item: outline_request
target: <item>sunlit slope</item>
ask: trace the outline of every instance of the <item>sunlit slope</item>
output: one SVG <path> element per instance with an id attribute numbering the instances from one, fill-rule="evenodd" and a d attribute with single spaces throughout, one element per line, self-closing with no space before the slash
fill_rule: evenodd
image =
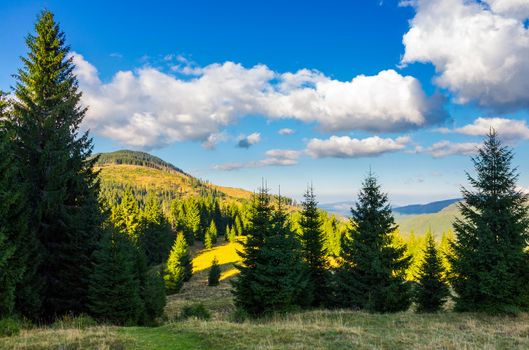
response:
<path id="1" fill-rule="evenodd" d="M 100 171 L 100 176 L 103 187 L 129 187 L 140 188 L 146 191 L 154 190 L 158 192 L 165 192 L 170 194 L 168 197 L 174 198 L 184 196 L 195 196 L 214 192 L 222 194 L 229 198 L 238 199 L 247 199 L 251 197 L 252 193 L 243 189 L 218 186 L 214 185 L 191 176 L 175 166 L 147 153 L 125 150 L 108 153 L 99 154 L 99 159 L 95 167 Z"/>
<path id="2" fill-rule="evenodd" d="M 430 214 L 406 215 L 397 215 L 396 220 L 402 234 L 407 234 L 413 231 L 417 235 L 421 235 L 429 229 L 431 229 L 434 235 L 439 238 L 442 234 L 442 233 L 452 229 L 453 222 L 458 218 L 460 214 L 456 203 L 451 205 L 436 213 Z"/>
<path id="3" fill-rule="evenodd" d="M 240 262 L 241 258 L 237 252 L 243 249 L 242 245 L 239 241 L 234 243 L 229 243 L 213 247 L 212 249 L 202 250 L 193 258 L 193 273 L 197 273 L 210 268 L 213 260 L 216 257 L 222 270 L 221 281 L 238 273 L 238 270 L 233 267 L 233 263 Z"/>

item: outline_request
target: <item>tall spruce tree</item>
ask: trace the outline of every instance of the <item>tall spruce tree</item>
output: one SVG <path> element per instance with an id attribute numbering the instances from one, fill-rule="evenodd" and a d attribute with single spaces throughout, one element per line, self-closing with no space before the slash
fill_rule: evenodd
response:
<path id="1" fill-rule="evenodd" d="M 110 231 L 103 236 L 98 249 L 94 254 L 95 266 L 90 278 L 89 289 L 89 309 L 91 314 L 98 319 L 118 324 L 133 325 L 138 324 L 144 312 L 144 307 L 140 292 L 140 285 L 137 277 L 136 256 L 136 249 L 127 237 L 122 234 Z"/>
<path id="2" fill-rule="evenodd" d="M 409 265 L 411 258 L 406 255 L 406 247 L 402 245 L 395 245 L 393 233 L 396 227 L 387 195 L 383 193 L 374 175 L 370 173 L 364 181 L 355 207 L 351 209 L 352 214 L 349 231 L 342 243 L 342 254 L 343 264 L 337 273 L 337 295 L 335 301 L 338 306 L 365 309 L 372 312 L 394 312 L 408 309 L 411 303 L 410 287 L 405 280 L 406 269 Z"/>
<path id="3" fill-rule="evenodd" d="M 74 72 L 73 58 L 69 54 L 69 48 L 65 43 L 65 37 L 50 11 L 44 11 L 40 15 L 35 26 L 36 35 L 29 35 L 26 40 L 29 51 L 26 58 L 22 58 L 23 66 L 16 75 L 15 102 L 13 108 L 13 121 L 10 125 L 14 133 L 13 153 L 20 167 L 19 180 L 31 189 L 28 193 L 28 222 L 31 233 L 41 244 L 29 263 L 39 266 L 28 266 L 28 271 L 36 269 L 35 278 L 24 282 L 40 294 L 42 305 L 39 314 L 27 310 L 29 304 L 35 304 L 31 296 L 19 294 L 19 309 L 29 317 L 47 319 L 66 313 L 78 313 L 87 311 L 87 295 L 92 253 L 96 249 L 100 236 L 101 217 L 98 202 L 99 183 L 93 166 L 97 159 L 91 157 L 92 141 L 87 132 L 80 134 L 79 127 L 87 110 L 79 104 L 81 96 Z"/>
<path id="4" fill-rule="evenodd" d="M 450 294 L 448 285 L 445 279 L 445 273 L 441 257 L 436 247 L 431 231 L 428 231 L 425 239 L 426 243 L 424 248 L 422 260 L 419 265 L 418 271 L 415 276 L 417 283 L 414 293 L 418 312 L 435 312 L 440 310 L 446 302 Z"/>
<path id="5" fill-rule="evenodd" d="M 325 238 L 322 226 L 323 224 L 318 210 L 316 198 L 312 186 L 310 186 L 305 193 L 302 205 L 301 217 L 299 222 L 301 229 L 301 236 L 300 236 L 302 251 L 302 255 L 307 269 L 308 285 L 308 293 L 312 295 L 312 306 L 320 306 L 327 302 L 328 272 L 329 268 L 324 247 L 325 243 Z"/>
<path id="6" fill-rule="evenodd" d="M 528 197 L 517 189 L 518 170 L 511 165 L 513 157 L 512 151 L 502 144 L 495 131 L 491 129 L 476 157 L 472 158 L 476 173 L 475 177 L 467 173 L 467 178 L 474 190 L 462 189 L 464 200 L 459 206 L 462 216 L 454 224 L 456 239 L 452 246 L 453 254 L 450 258 L 452 267 L 451 276 L 451 283 L 457 295 L 455 309 L 461 311 L 483 311 L 491 313 L 510 313 L 529 309 L 529 258 L 526 250 L 529 239 L 529 219 L 527 203 Z"/>
<path id="7" fill-rule="evenodd" d="M 179 232 L 175 241 L 166 264 L 163 277 L 167 293 L 172 294 L 178 293 L 182 287 L 185 280 L 190 278 L 191 259 L 190 258 L 188 245 L 183 233 Z"/>
<path id="8" fill-rule="evenodd" d="M 216 242 L 217 240 L 217 229 L 214 220 L 211 220 L 211 222 L 208 228 L 205 233 L 204 242 L 204 248 L 207 249 L 211 249 Z"/>
<path id="9" fill-rule="evenodd" d="M 142 219 L 140 210 L 137 202 L 130 189 L 125 191 L 119 204 L 112 209 L 111 219 L 113 224 L 119 232 L 129 237 L 129 238 L 134 244 L 139 245 L 139 242 L 142 231 Z"/>
<path id="10" fill-rule="evenodd" d="M 240 270 L 240 274 L 232 282 L 234 299 L 236 306 L 251 315 L 256 316 L 268 313 L 285 311 L 296 307 L 299 303 L 301 298 L 300 294 L 306 287 L 299 243 L 295 238 L 289 224 L 287 216 L 281 206 L 274 212 L 270 202 L 270 196 L 267 189 L 261 188 L 254 198 L 247 230 L 249 236 L 244 244 L 244 250 L 238 253 L 242 256 L 242 264 L 235 266 Z"/>

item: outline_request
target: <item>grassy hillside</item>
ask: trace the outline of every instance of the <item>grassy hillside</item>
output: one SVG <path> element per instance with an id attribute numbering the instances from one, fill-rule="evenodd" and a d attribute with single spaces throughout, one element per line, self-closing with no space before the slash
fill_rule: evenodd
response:
<path id="1" fill-rule="evenodd" d="M 406 234 L 410 233 L 412 231 L 417 235 L 421 235 L 429 229 L 431 229 L 436 237 L 440 237 L 442 233 L 452 229 L 452 225 L 456 218 L 459 217 L 459 211 L 456 203 L 451 205 L 436 213 L 429 214 L 407 215 L 396 215 L 396 221 L 400 228 L 401 233 Z"/>
<path id="2" fill-rule="evenodd" d="M 317 310 L 280 315 L 266 319 L 236 322 L 233 315 L 234 309 L 230 291 L 229 277 L 222 280 L 218 287 L 207 287 L 208 262 L 213 255 L 226 257 L 221 261 L 223 273 L 232 269 L 236 244 L 229 244 L 209 250 L 197 252 L 194 261 L 196 265 L 195 274 L 189 283 L 185 284 L 181 293 L 169 297 L 166 313 L 166 320 L 158 327 L 127 327 L 87 326 L 76 320 L 67 320 L 50 327 L 24 330 L 17 336 L 0 338 L 0 349 L 199 349 L 373 349 L 529 349 L 529 315 L 523 314 L 517 317 L 495 317 L 482 315 L 453 313 L 449 311 L 437 314 L 416 314 L 411 311 L 397 314 L 371 314 L 347 310 L 325 311 Z M 185 320 L 178 318 L 183 306 L 202 303 L 211 314 L 211 320 L 191 318 Z"/>

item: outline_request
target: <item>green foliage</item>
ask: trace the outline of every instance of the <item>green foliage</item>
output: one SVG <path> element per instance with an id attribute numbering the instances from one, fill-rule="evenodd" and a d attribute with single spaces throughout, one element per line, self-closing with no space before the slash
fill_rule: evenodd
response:
<path id="1" fill-rule="evenodd" d="M 300 238 L 301 244 L 301 252 L 306 268 L 308 283 L 307 291 L 304 297 L 306 301 L 312 300 L 311 306 L 320 306 L 326 303 L 328 298 L 328 285 L 329 279 L 328 272 L 329 266 L 326 258 L 325 243 L 325 238 L 322 226 L 323 224 L 318 210 L 317 203 L 312 186 L 307 189 L 304 195 L 304 200 L 302 204 L 301 218 L 299 222 L 301 230 L 301 234 Z"/>
<path id="2" fill-rule="evenodd" d="M 12 152 L 19 168 L 19 181 L 27 186 L 27 220 L 30 231 L 26 242 L 32 246 L 35 239 L 40 243 L 27 249 L 31 257 L 26 266 L 24 289 L 20 290 L 17 309 L 28 316 L 45 320 L 57 315 L 85 312 L 87 305 L 88 277 L 92 263 L 91 258 L 100 236 L 101 217 L 98 204 L 99 182 L 93 168 L 95 160 L 91 157 L 92 142 L 87 133 L 79 134 L 79 127 L 87 110 L 81 106 L 77 80 L 73 73 L 74 66 L 64 36 L 50 11 L 43 11 L 39 17 L 35 27 L 36 34 L 27 36 L 28 56 L 22 59 L 23 65 L 16 76 L 15 96 L 9 128 L 18 142 L 12 142 Z"/>
<path id="3" fill-rule="evenodd" d="M 117 324 L 130 325 L 138 324 L 143 313 L 143 304 L 140 292 L 140 283 L 137 277 L 137 256 L 136 249 L 127 237 L 119 233 L 109 233 L 104 235 L 99 248 L 95 253 L 95 267 L 90 279 L 89 288 L 90 311 L 93 316 L 100 320 Z"/>
<path id="4" fill-rule="evenodd" d="M 3 318 L 1 319 L 0 320 L 0 338 L 3 337 L 7 337 L 14 336 L 19 334 L 21 329 L 19 322 L 16 319 L 12 318 Z"/>
<path id="5" fill-rule="evenodd" d="M 271 205 L 268 190 L 262 188 L 255 196 L 248 227 L 247 226 L 248 237 L 244 245 L 244 252 L 239 252 L 242 258 L 242 264 L 235 266 L 240 270 L 240 274 L 232 282 L 235 305 L 254 317 L 268 313 L 286 311 L 296 307 L 301 301 L 301 295 L 307 284 L 302 263 L 299 243 L 295 238 L 286 214 L 282 208 L 279 199 L 278 208 L 274 211 Z"/>
<path id="6" fill-rule="evenodd" d="M 88 328 L 97 326 L 98 325 L 97 321 L 90 316 L 82 314 L 77 316 L 69 315 L 71 314 L 67 314 L 62 316 L 54 322 L 51 326 L 52 328 L 61 329 L 65 329 L 72 328 L 79 329 L 83 330 Z"/>
<path id="7" fill-rule="evenodd" d="M 435 312 L 440 310 L 446 302 L 449 295 L 449 288 L 444 278 L 445 274 L 441 258 L 436 248 L 432 234 L 429 232 L 426 236 L 426 246 L 424 250 L 424 256 L 420 265 L 419 270 L 416 276 L 417 283 L 415 291 L 415 301 L 417 305 L 417 311 L 422 312 Z"/>
<path id="8" fill-rule="evenodd" d="M 410 257 L 406 255 L 406 246 L 395 243 L 393 233 L 396 228 L 387 196 L 382 192 L 374 175 L 370 174 L 364 181 L 355 207 L 351 209 L 352 214 L 349 231 L 342 244 L 342 255 L 343 263 L 336 275 L 335 288 L 336 292 L 335 301 L 336 305 L 342 307 L 365 309 L 372 312 L 394 312 L 408 309 L 411 303 L 410 287 L 405 280 L 405 272 L 410 263 Z"/>
<path id="9" fill-rule="evenodd" d="M 139 240 L 142 228 L 142 222 L 138 205 L 134 197 L 130 191 L 126 191 L 123 196 L 119 205 L 112 208 L 112 212 L 111 219 L 114 225 L 119 232 L 129 237 L 134 244 L 139 244 Z"/>
<path id="10" fill-rule="evenodd" d="M 462 189 L 464 200 L 459 206 L 463 218 L 454 223 L 456 239 L 452 246 L 453 254 L 450 259 L 452 265 L 451 283 L 457 295 L 455 309 L 461 311 L 483 311 L 493 313 L 511 313 L 529 309 L 529 258 L 526 250 L 529 237 L 529 223 L 528 208 L 526 202 L 528 198 L 517 189 L 517 171 L 511 165 L 513 155 L 510 149 L 502 145 L 495 131 L 491 130 L 473 161 L 476 175 L 466 174 L 473 190 Z"/>
<path id="11" fill-rule="evenodd" d="M 96 155 L 98 158 L 96 165 L 100 166 L 108 164 L 124 164 L 137 165 L 167 171 L 172 171 L 185 174 L 182 170 L 169 163 L 168 163 L 157 157 L 144 152 L 125 150 L 120 150 L 108 153 L 101 153 Z"/>
<path id="12" fill-rule="evenodd" d="M 174 235 L 171 231 L 171 228 L 155 196 L 150 194 L 147 198 L 145 208 L 141 214 L 141 224 L 140 245 L 145 253 L 149 265 L 159 265 L 167 260 L 168 254 L 174 239 Z"/>
<path id="13" fill-rule="evenodd" d="M 137 248 L 134 250 L 135 256 L 135 268 L 136 278 L 138 281 L 139 293 L 142 303 L 140 310 L 139 324 L 146 325 L 154 324 L 156 319 L 162 316 L 166 301 L 166 297 L 163 279 L 162 278 L 158 271 L 149 271 L 146 257 L 142 250 Z"/>
<path id="14" fill-rule="evenodd" d="M 221 274 L 221 269 L 218 263 L 216 256 L 213 259 L 209 272 L 208 277 L 208 285 L 211 286 L 215 286 L 219 285 L 220 278 Z"/>
<path id="15" fill-rule="evenodd" d="M 177 236 L 171 251 L 164 270 L 163 278 L 165 282 L 165 287 L 168 294 L 173 294 L 179 292 L 186 278 L 186 269 L 190 264 L 191 260 L 189 256 L 189 251 L 187 243 L 183 233 L 180 232 Z"/>
<path id="16" fill-rule="evenodd" d="M 205 307 L 202 303 L 194 303 L 196 304 L 186 305 L 182 308 L 180 315 L 180 318 L 183 320 L 190 318 L 195 318 L 203 320 L 208 320 L 212 317 L 210 313 Z"/>
<path id="17" fill-rule="evenodd" d="M 213 246 L 217 241 L 217 234 L 218 236 L 217 228 L 214 221 L 212 220 L 206 232 L 204 240 L 204 248 L 207 249 L 211 249 Z"/>

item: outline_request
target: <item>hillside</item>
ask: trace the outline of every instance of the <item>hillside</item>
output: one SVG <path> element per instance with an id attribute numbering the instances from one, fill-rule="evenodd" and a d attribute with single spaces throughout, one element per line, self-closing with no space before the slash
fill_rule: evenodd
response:
<path id="1" fill-rule="evenodd" d="M 454 203 L 436 213 L 412 215 L 396 215 L 395 217 L 396 221 L 400 228 L 401 233 L 405 235 L 413 231 L 417 235 L 422 235 L 429 229 L 431 229 L 434 235 L 439 238 L 442 234 L 442 233 L 452 229 L 452 224 L 459 215 L 459 210 L 456 203 Z"/>
<path id="2" fill-rule="evenodd" d="M 97 168 L 100 172 L 102 195 L 111 202 L 115 201 L 126 188 L 130 189 L 139 197 L 148 192 L 154 192 L 164 203 L 168 203 L 174 199 L 189 196 L 206 196 L 210 195 L 228 199 L 240 200 L 250 198 L 252 193 L 243 189 L 219 186 L 214 185 L 190 175 L 174 165 L 147 153 L 127 150 L 121 150 L 115 152 L 98 154 Z"/>

